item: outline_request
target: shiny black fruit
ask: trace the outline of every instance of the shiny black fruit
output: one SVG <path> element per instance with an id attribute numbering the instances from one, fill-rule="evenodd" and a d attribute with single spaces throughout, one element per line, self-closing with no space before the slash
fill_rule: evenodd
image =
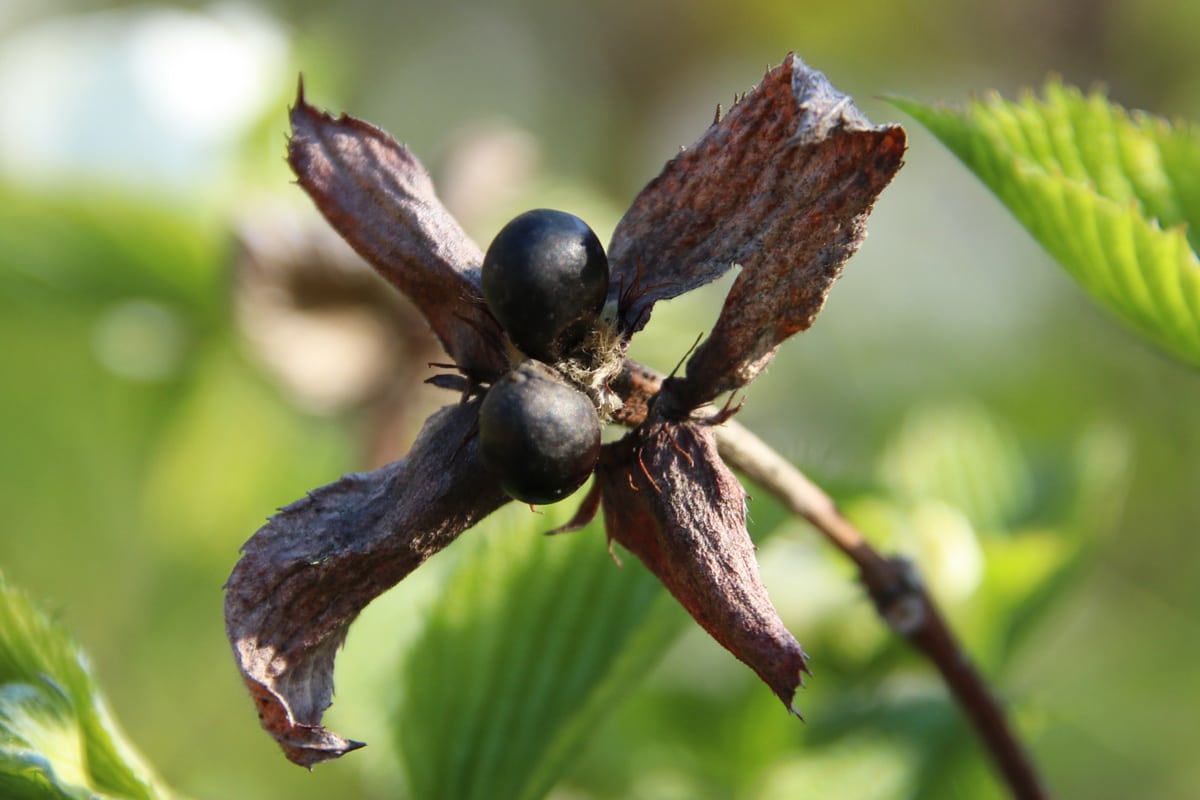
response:
<path id="1" fill-rule="evenodd" d="M 517 347 L 528 356 L 551 363 L 575 350 L 593 327 L 606 299 L 609 279 L 608 262 L 601 243 L 587 224 L 573 215 L 559 211 L 540 209 L 527 212 L 510 221 L 497 235 L 487 250 L 482 267 L 482 290 L 488 307 Z"/>
<path id="2" fill-rule="evenodd" d="M 564 498 L 582 485 L 594 469 L 600 452 L 601 432 L 598 415 L 590 399 L 567 383 L 553 370 L 537 361 L 527 360 L 495 383 L 488 391 L 481 406 L 479 418 L 480 452 L 485 465 L 500 482 L 505 492 L 514 499 L 532 504 L 549 504 Z"/>

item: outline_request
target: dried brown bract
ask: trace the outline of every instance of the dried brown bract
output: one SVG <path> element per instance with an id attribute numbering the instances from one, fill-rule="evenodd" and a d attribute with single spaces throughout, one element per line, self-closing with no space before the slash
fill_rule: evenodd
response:
<path id="1" fill-rule="evenodd" d="M 619 355 L 647 320 L 655 303 L 708 283 L 734 267 L 741 268 L 712 333 L 690 357 L 684 374 L 659 384 L 632 361 L 604 382 L 623 406 L 601 409 L 604 417 L 633 428 L 622 440 L 604 446 L 578 524 L 602 509 L 609 538 L 638 556 L 713 637 L 758 673 L 789 708 L 807 670 L 804 652 L 780 620 L 760 579 L 746 520 L 745 491 L 717 453 L 712 426 L 723 418 L 703 418 L 696 410 L 724 392 L 744 387 L 764 369 L 783 339 L 810 326 L 843 265 L 865 237 L 865 220 L 875 199 L 901 165 L 906 139 L 899 126 L 873 126 L 822 76 L 791 54 L 645 187 L 618 225 L 609 248 L 613 340 L 604 346 Z M 321 717 L 331 700 L 333 657 L 361 608 L 509 499 L 478 457 L 478 392 L 465 392 L 463 401 L 432 415 L 408 456 L 375 472 L 347 476 L 282 510 L 248 541 L 226 587 L 226 627 L 239 667 L 259 710 L 260 719 L 291 760 L 307 767 L 360 746 L 321 727 Z M 486 387 L 512 368 L 502 329 L 481 299 L 479 275 L 482 253 L 440 203 L 426 171 L 410 152 L 377 128 L 345 116 L 336 119 L 306 104 L 302 91 L 293 110 L 289 158 L 303 188 L 342 237 L 419 307 L 470 387 Z"/>

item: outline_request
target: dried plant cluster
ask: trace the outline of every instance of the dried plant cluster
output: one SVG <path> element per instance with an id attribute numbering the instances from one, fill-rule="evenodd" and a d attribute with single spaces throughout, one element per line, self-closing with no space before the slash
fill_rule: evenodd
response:
<path id="1" fill-rule="evenodd" d="M 644 188 L 618 224 L 608 249 L 610 279 L 605 343 L 592 345 L 604 364 L 559 363 L 552 367 L 582 388 L 599 373 L 604 379 L 589 393 L 606 418 L 631 429 L 622 439 L 603 446 L 577 525 L 601 512 L 609 539 L 637 556 L 710 634 L 757 673 L 790 709 L 807 668 L 805 654 L 774 609 L 762 584 L 746 522 L 745 490 L 718 454 L 715 430 L 732 411 L 713 411 L 710 403 L 751 383 L 786 338 L 811 326 L 844 263 L 860 245 L 872 204 L 900 167 L 906 138 L 898 125 L 873 126 L 822 76 L 791 54 Z M 369 473 L 348 475 L 281 510 L 247 542 L 226 587 L 226 626 L 235 657 L 265 727 L 292 761 L 309 767 L 360 746 L 320 725 L 331 699 L 334 656 L 354 618 L 370 601 L 510 499 L 481 458 L 478 432 L 481 398 L 518 364 L 480 289 L 483 254 L 440 203 L 428 174 L 411 153 L 377 128 L 347 116 L 334 118 L 309 106 L 301 92 L 293 109 L 289 159 L 301 185 L 337 232 L 422 311 L 458 371 L 440 382 L 463 391 L 459 400 L 431 415 L 406 458 Z M 661 382 L 653 372 L 624 358 L 629 339 L 647 323 L 655 303 L 704 285 L 735 267 L 741 268 L 714 327 L 678 374 Z"/>

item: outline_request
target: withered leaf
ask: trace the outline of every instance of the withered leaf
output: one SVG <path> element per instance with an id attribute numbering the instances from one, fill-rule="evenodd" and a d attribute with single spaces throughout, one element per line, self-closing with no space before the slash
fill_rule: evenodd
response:
<path id="1" fill-rule="evenodd" d="M 743 487 L 719 458 L 711 428 L 695 424 L 649 423 L 606 449 L 596 480 L 600 481 L 605 525 L 610 537 L 639 557 L 704 629 L 759 675 L 794 713 L 793 697 L 808 670 L 804 650 L 783 624 L 770 600 L 759 575 L 754 545 L 746 529 L 746 499 Z"/>
<path id="2" fill-rule="evenodd" d="M 352 247 L 420 308 L 449 355 L 465 373 L 480 381 L 493 380 L 508 369 L 501 328 L 487 309 L 478 284 L 482 253 L 438 199 L 428 172 L 408 149 L 378 128 L 348 116 L 335 118 L 306 104 L 302 86 L 290 115 L 292 131 L 287 154 L 298 181 L 329 222 Z"/>
<path id="3" fill-rule="evenodd" d="M 443 408 L 429 419 L 407 457 L 371 473 L 348 475 L 281 510 L 243 546 L 243 555 L 226 583 L 225 616 L 227 633 L 244 680 L 254 698 L 262 724 L 294 762 L 308 767 L 361 746 L 320 726 L 321 717 L 331 701 L 334 657 L 353 619 L 371 601 L 508 499 L 479 462 L 475 432 L 479 401 Z"/>
<path id="4" fill-rule="evenodd" d="M 846 259 L 857 249 L 865 234 L 865 219 L 876 197 L 900 167 L 906 139 L 900 126 L 871 126 L 847 96 L 836 91 L 822 73 L 810 69 L 792 53 L 692 146 L 676 157 L 640 194 L 615 230 L 609 254 L 615 282 L 628 298 L 621 308 L 622 322 L 633 330 L 645 323 L 653 304 L 709 282 L 737 264 L 742 268 L 714 330 L 688 363 L 687 379 L 671 386 L 680 405 L 694 408 L 726 390 L 745 385 L 762 369 L 781 340 L 810 326 Z"/>

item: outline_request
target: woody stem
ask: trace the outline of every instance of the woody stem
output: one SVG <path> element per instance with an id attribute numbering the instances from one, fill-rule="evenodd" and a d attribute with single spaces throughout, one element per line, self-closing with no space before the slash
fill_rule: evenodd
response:
<path id="1" fill-rule="evenodd" d="M 723 460 L 773 496 L 792 512 L 804 518 L 853 561 L 879 613 L 892 629 L 906 638 L 936 666 L 953 695 L 990 752 L 1014 797 L 1031 799 L 1048 797 L 1029 757 L 1014 734 L 999 703 L 960 646 L 909 560 L 885 557 L 872 547 L 861 532 L 842 516 L 832 498 L 743 425 L 731 421 L 714 429 Z"/>
<path id="2" fill-rule="evenodd" d="M 885 623 L 919 649 L 935 666 L 980 737 L 1015 799 L 1039 800 L 1049 797 L 1029 756 L 1016 737 L 1001 706 L 956 639 L 918 575 L 915 566 L 905 558 L 887 558 L 876 550 L 859 530 L 842 515 L 829 495 L 747 428 L 732 420 L 714 428 L 721 456 L 727 464 L 780 501 L 787 509 L 809 522 L 856 565 L 862 581 Z M 661 384 L 661 375 L 628 361 L 621 378 L 627 413 L 616 420 L 631 427 L 644 419 L 646 404 Z"/>

